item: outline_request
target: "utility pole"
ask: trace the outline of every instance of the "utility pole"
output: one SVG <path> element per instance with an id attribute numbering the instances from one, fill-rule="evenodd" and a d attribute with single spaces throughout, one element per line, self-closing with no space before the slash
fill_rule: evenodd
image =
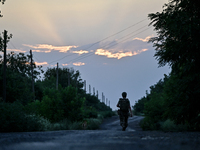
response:
<path id="1" fill-rule="evenodd" d="M 89 85 L 89 94 L 91 94 L 91 85 Z"/>
<path id="2" fill-rule="evenodd" d="M 98 90 L 97 91 L 96 90 L 97 94 L 96 96 L 98 100 Z"/>
<path id="3" fill-rule="evenodd" d="M 56 90 L 58 90 L 58 63 L 57 63 L 56 76 Z"/>
<path id="4" fill-rule="evenodd" d="M 103 97 L 104 99 L 103 91 L 102 93 L 102 103 L 103 101 Z"/>
<path id="5" fill-rule="evenodd" d="M 93 86 L 93 94 L 95 97 L 95 88 Z"/>
<path id="6" fill-rule="evenodd" d="M 32 57 L 33 59 L 32 50 L 30 50 L 31 62 L 31 71 L 32 85 L 32 90 L 33 96 L 33 100 L 35 100 L 35 93 L 34 88 L 34 84 L 33 71 L 33 61 Z"/>
<path id="7" fill-rule="evenodd" d="M 84 80 L 84 90 L 86 93 L 86 80 Z"/>
<path id="8" fill-rule="evenodd" d="M 3 97 L 5 103 L 6 101 L 6 69 L 7 65 L 6 67 L 7 62 L 6 58 L 6 54 L 7 40 L 7 32 L 8 31 L 4 30 L 4 41 L 3 39 L 4 47 L 4 65 L 3 69 L 4 67 L 3 72 Z"/>

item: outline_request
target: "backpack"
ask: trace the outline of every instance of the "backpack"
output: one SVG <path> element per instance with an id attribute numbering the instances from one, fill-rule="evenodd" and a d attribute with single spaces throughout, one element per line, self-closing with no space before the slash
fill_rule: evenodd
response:
<path id="1" fill-rule="evenodd" d="M 129 100 L 125 98 L 125 99 L 120 98 L 119 100 L 120 108 L 121 111 L 128 111 L 130 104 Z"/>

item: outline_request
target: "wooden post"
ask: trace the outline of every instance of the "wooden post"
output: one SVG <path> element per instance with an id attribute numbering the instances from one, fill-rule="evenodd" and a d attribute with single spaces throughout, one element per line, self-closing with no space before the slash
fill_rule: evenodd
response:
<path id="1" fill-rule="evenodd" d="M 4 30 L 4 41 L 3 39 L 4 47 L 4 60 L 3 75 L 3 97 L 5 103 L 6 101 L 6 66 L 7 68 L 6 63 L 7 65 L 6 55 L 7 41 L 7 32 L 8 31 Z"/>
<path id="2" fill-rule="evenodd" d="M 57 63 L 56 76 L 56 90 L 58 90 L 58 63 Z"/>
<path id="3" fill-rule="evenodd" d="M 93 86 L 93 94 L 95 97 L 95 88 Z"/>
<path id="4" fill-rule="evenodd" d="M 97 94 L 96 96 L 98 100 L 98 90 L 97 91 L 96 90 Z"/>
<path id="5" fill-rule="evenodd" d="M 32 84 L 32 88 L 33 100 L 35 100 L 35 93 L 34 88 L 34 84 L 33 71 L 33 61 L 32 57 L 33 59 L 32 50 L 30 50 L 31 62 L 31 72 Z"/>
<path id="6" fill-rule="evenodd" d="M 91 94 L 91 86 L 89 84 L 89 94 Z"/>
<path id="7" fill-rule="evenodd" d="M 102 101 L 103 103 L 103 98 L 104 96 L 102 91 L 102 93 Z"/>
<path id="8" fill-rule="evenodd" d="M 84 80 L 84 90 L 86 93 L 86 80 Z"/>

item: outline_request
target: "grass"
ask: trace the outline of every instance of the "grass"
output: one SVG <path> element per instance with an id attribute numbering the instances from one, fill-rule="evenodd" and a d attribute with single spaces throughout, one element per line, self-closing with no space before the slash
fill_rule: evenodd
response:
<path id="1" fill-rule="evenodd" d="M 24 107 L 19 103 L 18 102 L 12 103 L 2 103 L 0 101 L 0 123 L 1 129 L 0 127 L 0 132 L 19 132 L 40 131 L 45 131 L 66 130 L 94 130 L 98 129 L 104 118 L 111 117 L 113 114 L 113 112 L 106 111 L 104 112 L 100 112 L 97 116 L 97 118 L 87 118 L 82 121 L 80 121 L 72 122 L 66 119 L 59 122 L 53 123 L 44 117 L 38 115 L 32 114 L 28 114 L 24 111 Z"/>
<path id="2" fill-rule="evenodd" d="M 176 125 L 174 122 L 169 119 L 167 119 L 167 120 L 161 123 L 161 130 L 163 131 L 170 132 L 168 131 L 172 132 L 183 131 L 187 131 L 188 127 L 187 129 L 187 125 L 180 124 Z"/>
<path id="3" fill-rule="evenodd" d="M 167 132 L 175 132 L 186 131 L 188 130 L 188 126 L 183 124 L 178 124 L 178 125 L 174 123 L 174 122 L 169 119 L 166 120 L 162 122 L 153 122 L 150 118 L 146 117 L 142 120 L 141 119 L 140 126 L 141 126 L 143 130 L 159 130 Z"/>
<path id="4" fill-rule="evenodd" d="M 88 118 L 82 121 L 72 122 L 68 120 L 67 119 L 59 122 L 53 123 L 52 123 L 47 119 L 43 117 L 39 117 L 39 122 L 41 129 L 39 130 L 46 131 L 65 130 L 94 130 L 98 129 L 104 118 L 101 114 L 100 115 L 99 113 L 97 118 Z M 34 117 L 36 116 L 31 116 Z"/>

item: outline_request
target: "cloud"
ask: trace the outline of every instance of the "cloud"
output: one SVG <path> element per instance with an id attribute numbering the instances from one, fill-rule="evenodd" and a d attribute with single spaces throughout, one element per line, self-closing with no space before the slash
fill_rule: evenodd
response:
<path id="1" fill-rule="evenodd" d="M 70 64 L 62 64 L 62 66 L 68 66 Z"/>
<path id="2" fill-rule="evenodd" d="M 105 56 L 109 58 L 114 58 L 121 59 L 122 57 L 126 57 L 140 54 L 141 53 L 148 50 L 149 49 L 144 49 L 132 52 L 131 51 L 127 52 L 124 52 L 120 51 L 116 53 L 113 53 L 108 50 L 101 49 L 97 49 L 95 53 L 96 55 L 100 55 Z"/>
<path id="3" fill-rule="evenodd" d="M 81 62 L 75 62 L 77 63 L 73 63 L 73 65 L 77 66 L 81 66 L 86 64 Z"/>
<path id="4" fill-rule="evenodd" d="M 76 48 L 79 46 L 73 46 L 75 45 L 69 46 L 55 46 L 47 44 L 37 44 L 36 46 L 32 45 L 24 44 L 22 45 L 25 46 L 35 49 L 46 49 L 50 51 L 51 52 L 53 50 L 65 53 L 71 49 L 72 48 Z M 36 52 L 44 52 L 42 51 L 36 50 L 38 51 Z"/>
<path id="5" fill-rule="evenodd" d="M 50 53 L 52 51 L 50 50 L 32 50 L 32 52 L 39 52 Z"/>
<path id="6" fill-rule="evenodd" d="M 83 50 L 79 50 L 81 51 L 73 51 L 73 53 L 83 54 L 84 53 L 88 53 L 90 52 Z"/>
<path id="7" fill-rule="evenodd" d="M 43 62 L 39 63 L 40 62 L 35 62 L 35 64 L 40 66 L 42 66 L 40 65 L 45 66 L 49 64 L 47 62 Z"/>
<path id="8" fill-rule="evenodd" d="M 137 37 L 132 40 L 139 40 L 144 42 L 148 42 L 151 37 L 153 37 L 153 34 L 152 36 L 148 36 L 144 39 L 140 38 Z"/>
<path id="9" fill-rule="evenodd" d="M 13 49 L 7 49 L 8 51 L 12 51 L 16 52 L 25 53 L 26 51 L 25 50 Z"/>

